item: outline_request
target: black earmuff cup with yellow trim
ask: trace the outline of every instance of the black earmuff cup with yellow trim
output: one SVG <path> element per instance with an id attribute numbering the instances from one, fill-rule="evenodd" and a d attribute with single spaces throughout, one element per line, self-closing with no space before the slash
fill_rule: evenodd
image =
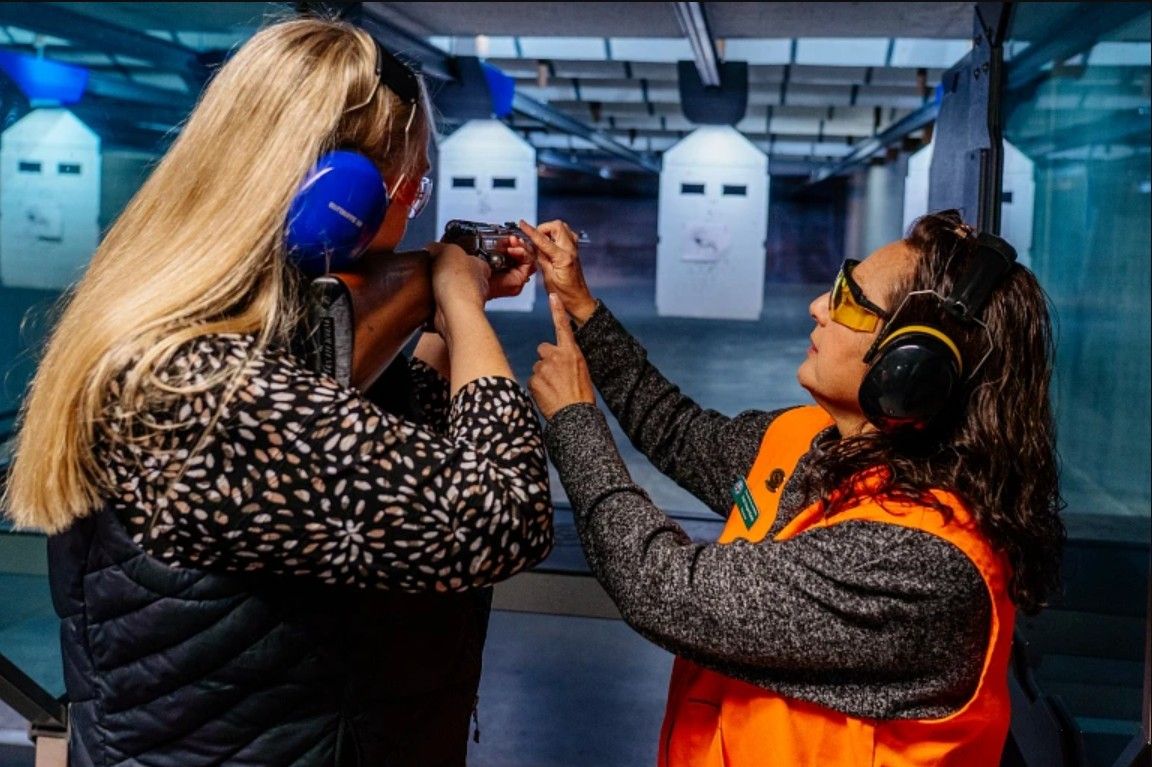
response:
<path id="1" fill-rule="evenodd" d="M 867 419 L 883 431 L 922 431 L 928 428 L 941 412 L 960 382 L 961 368 L 953 348 L 936 334 L 907 329 L 882 347 L 863 380 L 859 392 L 860 405 Z"/>
<path id="2" fill-rule="evenodd" d="M 885 432 L 925 431 L 941 421 L 941 416 L 954 405 L 953 399 L 968 378 L 973 377 L 992 349 L 993 339 L 979 316 L 994 289 L 1015 266 L 1017 254 L 1011 245 L 996 235 L 983 232 L 976 234 L 961 225 L 953 233 L 972 249 L 972 262 L 958 278 L 947 296 L 930 289 L 914 291 L 906 296 L 863 359 L 870 366 L 858 391 L 862 412 L 873 425 Z M 988 346 L 983 356 L 967 370 L 958 345 L 946 328 L 958 325 L 978 325 L 987 335 Z M 935 319 L 906 321 L 904 310 L 911 298 L 928 295 L 939 303 Z"/>

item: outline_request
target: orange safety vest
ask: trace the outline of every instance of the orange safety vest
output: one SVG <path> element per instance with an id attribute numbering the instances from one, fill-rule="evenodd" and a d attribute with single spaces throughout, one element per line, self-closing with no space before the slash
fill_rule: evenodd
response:
<path id="1" fill-rule="evenodd" d="M 675 660 L 660 741 L 659 762 L 660 767 L 769 767 L 773 765 L 833 767 L 992 767 L 999 764 L 1011 716 L 1007 676 L 1015 609 L 1007 595 L 1008 563 L 980 533 L 965 506 L 952 494 L 933 490 L 934 495 L 954 510 L 950 523 L 935 509 L 878 499 L 868 493 L 868 478 L 855 483 L 862 503 L 827 518 L 819 501 L 803 510 L 772 538 L 780 542 L 814 529 L 854 519 L 907 526 L 936 535 L 960 548 L 978 569 L 988 589 L 992 605 L 989 639 L 979 682 L 973 696 L 956 712 L 938 719 L 867 719 L 788 697 L 714 672 L 679 657 Z M 823 409 L 813 406 L 786 411 L 771 423 L 746 482 L 760 514 L 749 527 L 735 504 L 718 543 L 764 540 L 775 521 L 780 493 L 816 434 L 833 423 Z"/>

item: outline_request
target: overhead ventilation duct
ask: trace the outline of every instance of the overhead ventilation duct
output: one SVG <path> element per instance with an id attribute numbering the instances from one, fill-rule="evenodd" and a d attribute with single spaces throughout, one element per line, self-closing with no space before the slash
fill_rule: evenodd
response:
<path id="1" fill-rule="evenodd" d="M 721 85 L 708 87 L 701 79 L 698 70 L 693 61 L 680 61 L 677 66 L 680 101 L 684 117 L 696 125 L 734 125 L 745 117 L 748 98 L 748 62 L 721 62 L 719 66 Z"/>
<path id="2" fill-rule="evenodd" d="M 677 2 L 673 3 L 677 18 L 692 49 L 699 78 L 705 87 L 720 87 L 723 78 L 719 66 L 719 59 L 705 11 L 700 2 Z"/>
<path id="3" fill-rule="evenodd" d="M 748 98 L 748 62 L 721 62 L 704 7 L 700 2 L 673 2 L 677 18 L 694 55 L 694 61 L 678 61 L 677 66 L 680 101 L 685 118 L 696 125 L 734 125 L 745 117 Z"/>

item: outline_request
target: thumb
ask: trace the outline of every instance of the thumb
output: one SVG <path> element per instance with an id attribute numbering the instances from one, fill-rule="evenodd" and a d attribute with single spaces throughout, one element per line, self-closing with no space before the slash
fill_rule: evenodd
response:
<path id="1" fill-rule="evenodd" d="M 557 346 L 562 348 L 576 345 L 575 338 L 569 321 L 567 312 L 562 301 L 558 295 L 550 292 L 549 297 L 550 308 L 555 328 Z"/>

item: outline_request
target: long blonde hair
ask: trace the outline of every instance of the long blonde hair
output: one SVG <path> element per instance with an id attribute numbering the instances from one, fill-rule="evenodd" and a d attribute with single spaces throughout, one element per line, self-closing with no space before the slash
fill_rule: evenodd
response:
<path id="1" fill-rule="evenodd" d="M 161 427 L 148 419 L 149 404 L 241 378 L 243 363 L 196 387 L 172 390 L 157 375 L 179 345 L 211 332 L 255 334 L 254 353 L 288 340 L 297 316 L 294 281 L 284 259 L 283 230 L 290 202 L 301 181 L 322 153 L 338 147 L 357 150 L 374 159 L 385 177 L 395 184 L 423 170 L 431 129 L 426 93 L 413 105 L 406 104 L 377 80 L 375 43 L 366 32 L 339 20 L 301 18 L 273 23 L 252 36 L 213 77 L 174 143 L 100 244 L 52 334 L 24 403 L 4 500 L 15 525 L 56 533 L 101 504 L 109 487 L 93 451 L 98 438 L 111 432 L 107 424 L 110 404 L 132 423 L 126 433 Z M 121 389 L 115 403 L 108 402 L 114 387 Z"/>

